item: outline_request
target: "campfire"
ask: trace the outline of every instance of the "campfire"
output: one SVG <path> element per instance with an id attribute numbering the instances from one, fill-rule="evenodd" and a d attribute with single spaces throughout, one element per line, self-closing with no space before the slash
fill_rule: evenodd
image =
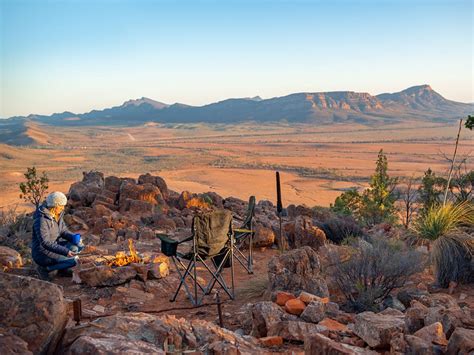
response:
<path id="1" fill-rule="evenodd" d="M 133 239 L 128 239 L 129 253 L 129 255 L 122 251 L 117 252 L 114 259 L 107 263 L 107 265 L 112 266 L 117 266 L 119 267 L 128 265 L 132 263 L 138 263 L 142 262 L 142 259 L 138 254 L 133 243 Z"/>

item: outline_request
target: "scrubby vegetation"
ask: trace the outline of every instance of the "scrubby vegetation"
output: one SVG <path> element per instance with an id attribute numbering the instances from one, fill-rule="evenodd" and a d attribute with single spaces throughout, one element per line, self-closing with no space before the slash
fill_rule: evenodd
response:
<path id="1" fill-rule="evenodd" d="M 423 267 L 423 259 L 421 254 L 407 247 L 401 242 L 379 237 L 373 237 L 370 242 L 354 239 L 348 243 L 351 252 L 348 257 L 340 251 L 332 254 L 333 275 L 339 288 L 347 300 L 347 305 L 351 310 L 359 312 L 369 310 L 375 311 L 392 290 L 403 286 L 411 275 L 421 271 Z"/>
<path id="2" fill-rule="evenodd" d="M 337 197 L 332 209 L 336 212 L 345 215 L 353 215 L 362 225 L 371 226 L 385 222 L 391 223 L 395 222 L 396 218 L 395 202 L 397 199 L 395 192 L 395 188 L 399 179 L 390 177 L 387 172 L 388 168 L 388 163 L 386 155 L 380 149 L 377 160 L 375 172 L 370 181 L 369 188 L 365 189 L 361 195 L 355 188 L 348 191 Z"/>

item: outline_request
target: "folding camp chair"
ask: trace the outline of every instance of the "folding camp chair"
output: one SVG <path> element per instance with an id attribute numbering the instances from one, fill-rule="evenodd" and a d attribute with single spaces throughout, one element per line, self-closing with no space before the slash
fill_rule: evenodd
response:
<path id="1" fill-rule="evenodd" d="M 253 220 L 256 202 L 255 196 L 250 196 L 247 210 L 246 214 L 245 219 L 238 218 L 236 215 L 234 218 L 242 222 L 241 227 L 233 229 L 235 241 L 234 254 L 235 259 L 246 269 L 249 274 L 253 274 L 253 241 L 255 233 L 253 226 Z M 244 244 L 245 240 L 248 240 L 248 255 L 245 255 L 242 251 Z"/>
<path id="2" fill-rule="evenodd" d="M 183 287 L 188 297 L 195 306 L 201 304 L 204 296 L 210 294 L 216 283 L 218 283 L 231 299 L 235 299 L 234 292 L 234 280 L 233 257 L 234 240 L 232 234 L 232 213 L 227 210 L 217 210 L 212 212 L 204 213 L 194 216 L 192 223 L 192 235 L 181 241 L 174 240 L 163 234 L 156 234 L 161 241 L 161 251 L 172 259 L 180 278 L 180 283 L 173 296 L 170 301 L 174 302 L 181 288 Z M 211 277 L 209 281 L 205 286 L 198 281 L 198 263 L 202 263 L 205 269 L 209 272 Z M 178 245 L 192 240 L 192 247 L 189 253 L 183 254 L 177 251 Z M 231 288 L 228 287 L 222 275 L 224 268 L 231 268 Z M 191 281 L 191 289 L 186 280 Z M 213 269 L 209 263 L 212 263 Z"/>

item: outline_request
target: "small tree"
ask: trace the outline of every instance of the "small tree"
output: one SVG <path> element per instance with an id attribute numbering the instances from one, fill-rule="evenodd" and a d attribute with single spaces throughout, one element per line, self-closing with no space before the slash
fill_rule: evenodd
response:
<path id="1" fill-rule="evenodd" d="M 470 130 L 472 130 L 474 127 L 474 116 L 468 115 L 468 117 L 465 123 L 465 127 Z"/>
<path id="2" fill-rule="evenodd" d="M 380 150 L 377 159 L 375 172 L 371 179 L 370 186 L 361 195 L 354 189 L 345 192 L 335 199 L 335 203 L 331 207 L 332 210 L 340 214 L 347 215 L 352 215 L 361 223 L 370 226 L 384 222 L 392 222 L 396 219 L 395 212 L 395 202 L 397 199 L 394 192 L 397 182 L 397 178 L 390 178 L 387 172 L 388 168 L 388 162 L 383 150 Z"/>
<path id="3" fill-rule="evenodd" d="M 37 173 L 36 167 L 33 166 L 32 168 L 27 168 L 27 171 L 24 175 L 26 179 L 26 182 L 22 182 L 19 184 L 20 192 L 21 190 L 20 198 L 35 205 L 36 208 L 38 208 L 46 193 L 48 189 L 48 185 L 49 179 L 44 171 L 40 177 Z"/>
<path id="4" fill-rule="evenodd" d="M 438 204 L 441 200 L 441 195 L 446 185 L 446 180 L 441 177 L 437 177 L 435 173 L 429 168 L 424 174 L 422 179 L 421 184 L 418 189 L 419 197 L 419 202 L 423 204 L 420 213 L 424 215 L 434 206 Z"/>
<path id="5" fill-rule="evenodd" d="M 416 201 L 418 196 L 418 194 L 415 186 L 418 180 L 413 176 L 404 181 L 404 184 L 400 190 L 401 200 L 401 204 L 400 213 L 403 225 L 407 230 L 413 218 L 413 216 L 417 209 Z"/>
<path id="6" fill-rule="evenodd" d="M 396 219 L 395 214 L 395 202 L 397 199 L 394 192 L 398 179 L 389 177 L 388 172 L 388 161 L 382 149 L 378 152 L 378 158 L 376 164 L 375 174 L 371 178 L 370 187 L 363 192 L 362 199 L 363 208 L 361 211 L 361 216 L 367 225 L 373 225 L 385 222 L 392 222 Z"/>

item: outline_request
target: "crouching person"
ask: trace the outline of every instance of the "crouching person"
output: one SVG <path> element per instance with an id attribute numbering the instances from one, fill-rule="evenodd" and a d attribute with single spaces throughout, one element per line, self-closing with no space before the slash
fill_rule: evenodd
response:
<path id="1" fill-rule="evenodd" d="M 76 265 L 78 260 L 77 254 L 84 248 L 79 234 L 75 234 L 69 231 L 63 219 L 64 209 L 67 203 L 67 198 L 62 192 L 53 192 L 47 196 L 46 200 L 36 211 L 34 217 L 32 244 L 32 257 L 37 265 L 37 271 L 41 279 L 46 280 L 51 280 L 49 273 L 56 270 L 60 273 L 67 275 L 71 273 L 70 268 Z"/>

